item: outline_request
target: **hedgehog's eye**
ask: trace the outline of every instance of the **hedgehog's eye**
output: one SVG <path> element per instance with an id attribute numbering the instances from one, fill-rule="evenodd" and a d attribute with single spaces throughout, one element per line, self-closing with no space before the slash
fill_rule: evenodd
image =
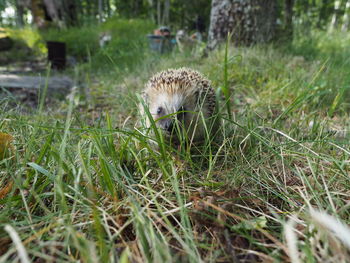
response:
<path id="1" fill-rule="evenodd" d="M 162 107 L 158 107 L 157 112 L 157 114 L 161 114 L 163 110 L 163 108 Z"/>

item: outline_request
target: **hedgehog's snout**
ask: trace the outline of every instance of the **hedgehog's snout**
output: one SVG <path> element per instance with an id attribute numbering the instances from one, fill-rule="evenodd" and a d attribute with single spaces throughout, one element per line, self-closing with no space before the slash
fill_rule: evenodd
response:
<path id="1" fill-rule="evenodd" d="M 168 119 L 164 119 L 159 121 L 160 122 L 159 124 L 163 130 L 169 133 L 171 133 L 173 131 L 174 125 L 175 120 L 172 118 L 166 118 Z"/>
<path id="2" fill-rule="evenodd" d="M 169 107 L 158 107 L 157 111 L 157 115 L 164 118 L 162 118 L 158 120 L 158 127 L 159 127 L 165 132 L 170 135 L 174 132 L 174 129 L 177 125 L 182 126 L 181 124 L 184 122 L 186 113 L 184 111 L 186 110 L 184 106 L 179 106 L 181 107 L 174 107 L 174 110 Z M 165 116 L 165 114 L 169 114 L 169 116 Z"/>
<path id="3" fill-rule="evenodd" d="M 173 131 L 174 125 L 174 120 L 168 120 L 170 121 L 166 122 L 165 127 L 164 127 L 167 132 L 170 133 Z"/>

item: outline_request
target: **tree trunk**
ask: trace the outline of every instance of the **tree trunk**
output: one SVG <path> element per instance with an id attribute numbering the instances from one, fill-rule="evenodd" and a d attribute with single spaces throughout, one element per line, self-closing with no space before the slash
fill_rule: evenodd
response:
<path id="1" fill-rule="evenodd" d="M 170 0 L 165 0 L 164 5 L 164 9 L 163 13 L 162 22 L 163 25 L 167 25 L 169 24 L 169 20 L 170 6 Z"/>
<path id="2" fill-rule="evenodd" d="M 56 25 L 60 27 L 64 26 L 65 19 L 65 15 L 69 12 L 69 8 L 65 8 L 65 0 L 31 0 L 31 9 L 34 23 L 40 28 L 42 28 L 53 22 Z"/>
<path id="3" fill-rule="evenodd" d="M 94 14 L 94 2 L 92 1 L 86 1 L 86 16 L 89 18 L 93 16 Z"/>
<path id="4" fill-rule="evenodd" d="M 332 32 L 336 27 L 338 25 L 339 11 L 341 3 L 341 1 L 339 0 L 335 0 L 334 5 L 334 11 L 330 25 L 329 30 L 329 32 Z"/>
<path id="5" fill-rule="evenodd" d="M 161 25 L 161 0 L 157 0 L 157 22 L 158 26 Z"/>
<path id="6" fill-rule="evenodd" d="M 292 39 L 293 37 L 293 12 L 294 0 L 285 0 L 285 8 L 284 6 L 285 12 L 284 16 L 285 32 L 285 37 L 288 39 Z"/>
<path id="7" fill-rule="evenodd" d="M 18 27 L 23 27 L 24 25 L 24 15 L 25 7 L 29 4 L 22 0 L 17 0 L 15 1 L 16 13 L 16 23 Z"/>
<path id="8" fill-rule="evenodd" d="M 134 0 L 133 3 L 133 7 L 132 5 L 133 11 L 133 13 L 134 17 L 138 17 L 140 14 L 141 13 L 142 1 L 138 0 Z"/>
<path id="9" fill-rule="evenodd" d="M 219 43 L 225 40 L 229 33 L 233 36 L 231 38 L 236 45 L 250 45 L 256 43 L 262 43 L 270 41 L 275 37 L 276 25 L 276 0 L 248 0 L 244 1 L 238 0 L 213 0 L 212 4 L 208 37 L 208 49 L 211 50 L 215 48 Z"/>
<path id="10" fill-rule="evenodd" d="M 100 16 L 99 9 L 99 2 L 100 0 L 90 0 L 89 2 L 91 1 L 92 5 L 91 8 L 92 6 L 92 16 L 94 20 L 97 18 L 98 18 L 98 22 L 100 18 L 98 17 Z"/>
<path id="11" fill-rule="evenodd" d="M 61 7 L 59 1 L 49 0 L 43 0 L 43 2 L 45 6 L 47 15 L 51 21 L 58 25 L 60 25 L 62 21 L 61 20 L 62 18 L 60 14 L 61 14 Z"/>
<path id="12" fill-rule="evenodd" d="M 99 18 L 99 22 L 102 23 L 103 21 L 103 0 L 98 0 L 98 8 Z"/>
<path id="13" fill-rule="evenodd" d="M 348 31 L 350 19 L 349 20 L 350 4 L 350 0 L 347 0 L 344 14 L 343 18 L 343 22 L 342 29 L 343 32 Z"/>
<path id="14" fill-rule="evenodd" d="M 155 11 L 155 7 L 154 0 L 148 0 L 149 10 L 149 14 L 152 22 L 156 23 L 155 13 L 154 9 Z"/>
<path id="15" fill-rule="evenodd" d="M 31 0 L 31 9 L 33 20 L 34 23 L 37 27 L 42 28 L 46 26 L 45 15 L 44 6 L 42 0 Z"/>
<path id="16" fill-rule="evenodd" d="M 329 8 L 329 4 L 331 0 L 322 0 L 320 9 L 319 10 L 317 26 L 318 28 L 322 29 L 326 21 L 327 21 L 328 15 L 330 12 Z"/>
<path id="17" fill-rule="evenodd" d="M 111 9 L 110 0 L 105 0 L 105 11 L 107 15 L 107 17 L 110 17 L 111 15 Z"/>
<path id="18" fill-rule="evenodd" d="M 68 26 L 77 26 L 78 24 L 78 13 L 77 11 L 79 2 L 75 0 L 62 0 L 63 6 L 62 4 L 62 9 L 63 11 L 65 24 Z"/>

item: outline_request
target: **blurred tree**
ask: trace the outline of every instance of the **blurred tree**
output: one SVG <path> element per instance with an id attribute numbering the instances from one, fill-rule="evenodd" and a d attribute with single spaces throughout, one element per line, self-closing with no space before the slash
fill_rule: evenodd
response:
<path id="1" fill-rule="evenodd" d="M 80 1 L 72 0 L 31 0 L 30 8 L 32 13 L 34 23 L 40 28 L 45 27 L 49 25 L 55 25 L 60 27 L 67 26 L 73 26 L 78 24 L 77 5 L 76 3 Z M 19 1 L 26 1 L 24 0 L 16 0 Z"/>
<path id="2" fill-rule="evenodd" d="M 331 32 L 335 29 L 339 22 L 339 17 L 341 2 L 340 0 L 335 0 L 334 5 L 334 11 L 332 17 L 331 23 L 330 24 L 329 31 Z"/>
<path id="3" fill-rule="evenodd" d="M 128 1 L 122 0 L 115 0 L 115 5 L 117 8 L 118 13 L 123 16 L 128 18 L 137 17 L 147 17 L 148 14 L 153 14 L 150 16 L 154 18 L 151 19 L 155 19 L 154 15 L 156 15 L 154 11 L 156 7 L 155 6 L 155 0 L 149 0 L 145 1 L 141 0 L 132 0 Z"/>
<path id="4" fill-rule="evenodd" d="M 322 0 L 318 5 L 318 16 L 317 27 L 321 29 L 329 22 L 329 18 L 332 13 L 333 7 L 334 2 L 331 0 Z"/>
<path id="5" fill-rule="evenodd" d="M 218 44 L 227 38 L 228 34 L 232 34 L 232 41 L 237 44 L 249 45 L 255 43 L 267 42 L 271 40 L 275 37 L 276 29 L 276 0 L 249 0 L 245 1 L 235 0 L 213 0 L 212 5 L 210 19 L 210 25 L 208 39 L 208 49 L 211 50 L 215 48 Z"/>
<path id="6" fill-rule="evenodd" d="M 45 13 L 45 20 L 48 21 L 52 22 L 60 26 L 61 26 L 62 18 L 64 12 L 63 3 L 62 1 L 48 0 L 43 0 L 43 6 Z"/>
<path id="7" fill-rule="evenodd" d="M 345 8 L 345 10 L 343 18 L 342 30 L 343 32 L 348 30 L 349 26 L 350 18 L 349 20 L 350 4 L 350 0 L 347 0 Z"/>
<path id="8" fill-rule="evenodd" d="M 104 13 L 103 10 L 104 12 L 103 7 L 104 3 L 103 2 L 105 1 L 101 0 L 98 0 L 98 11 L 99 15 L 98 18 L 99 16 L 99 21 L 100 23 L 103 22 Z"/>
<path id="9" fill-rule="evenodd" d="M 208 27 L 209 29 L 210 17 L 211 5 L 210 1 L 204 0 L 191 1 L 181 0 L 176 7 L 175 4 L 171 16 L 173 22 L 183 28 L 190 30 L 194 30 L 198 31 L 202 33 L 207 33 Z"/>
<path id="10" fill-rule="evenodd" d="M 33 23 L 39 27 L 52 26 L 74 26 L 102 21 L 111 16 L 115 15 L 114 10 L 120 17 L 151 19 L 155 24 L 171 26 L 174 30 L 180 28 L 190 31 L 195 30 L 206 34 L 212 19 L 212 26 L 209 31 L 211 36 L 209 46 L 215 46 L 215 40 L 221 41 L 226 38 L 228 32 L 232 33 L 234 42 L 238 44 L 248 44 L 258 42 L 265 42 L 282 35 L 290 39 L 293 35 L 293 25 L 300 30 L 294 32 L 305 34 L 315 28 L 332 30 L 339 27 L 343 30 L 347 30 L 349 22 L 350 0 L 244 0 L 199 0 L 193 1 L 183 0 L 61 0 L 0 0 L 0 12 L 9 7 L 15 8 L 16 16 L 11 18 L 0 17 L 0 23 L 15 24 L 22 27 L 26 22 L 26 13 L 31 12 L 33 19 Z"/>
<path id="11" fill-rule="evenodd" d="M 22 27 L 24 26 L 24 17 L 25 9 L 28 8 L 30 4 L 28 0 L 15 0 L 16 19 L 16 22 L 17 26 Z"/>
<path id="12" fill-rule="evenodd" d="M 156 4 L 157 8 L 157 12 L 156 10 L 157 18 L 157 24 L 160 25 L 161 23 L 161 1 L 159 0 L 157 0 L 157 6 Z"/>
<path id="13" fill-rule="evenodd" d="M 169 25 L 170 19 L 170 0 L 155 0 L 157 1 L 156 5 L 157 23 L 159 25 Z"/>
<path id="14" fill-rule="evenodd" d="M 44 7 L 43 2 L 42 0 L 31 0 L 31 6 L 30 4 L 34 24 L 39 28 L 43 28 L 46 24 Z"/>
<path id="15" fill-rule="evenodd" d="M 291 39 L 293 36 L 293 12 L 294 0 L 285 0 L 284 13 L 284 32 L 285 36 L 287 39 Z"/>
<path id="16" fill-rule="evenodd" d="M 79 24 L 78 11 L 79 2 L 83 2 L 84 1 L 70 0 L 62 0 L 62 11 L 64 15 L 62 17 L 66 26 L 76 26 Z M 55 0 L 57 1 L 59 0 Z"/>
<path id="17" fill-rule="evenodd" d="M 151 20 L 155 23 L 156 22 L 155 11 L 154 13 L 155 8 L 154 7 L 155 5 L 154 0 L 147 0 L 147 5 L 149 6 L 148 11 L 149 9 L 148 13 Z"/>
<path id="18" fill-rule="evenodd" d="M 164 3 L 163 13 L 162 20 L 161 24 L 165 25 L 169 25 L 170 19 L 169 14 L 170 16 L 170 0 L 165 0 Z"/>

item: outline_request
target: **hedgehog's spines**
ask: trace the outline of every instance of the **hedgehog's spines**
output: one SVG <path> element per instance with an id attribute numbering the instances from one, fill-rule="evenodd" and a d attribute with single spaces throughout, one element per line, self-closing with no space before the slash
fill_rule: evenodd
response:
<path id="1" fill-rule="evenodd" d="M 169 69 L 156 74 L 148 82 L 146 87 L 157 89 L 159 89 L 161 85 L 159 84 L 164 84 L 168 85 L 172 83 L 177 83 L 179 88 L 186 88 L 192 84 L 197 84 L 197 86 L 200 82 L 202 87 L 211 86 L 211 82 L 198 72 L 188 68 L 181 68 L 179 69 Z"/>
<path id="2" fill-rule="evenodd" d="M 150 79 L 146 85 L 146 89 L 150 91 L 159 92 L 163 91 L 172 94 L 179 92 L 187 93 L 191 92 L 187 95 L 191 95 L 193 93 L 197 93 L 196 90 L 201 94 L 205 96 L 206 106 L 208 110 L 211 115 L 214 113 L 216 105 L 215 92 L 211 86 L 211 82 L 200 73 L 194 70 L 185 67 L 181 67 L 183 68 L 175 69 L 171 68 L 160 72 L 156 74 Z"/>

